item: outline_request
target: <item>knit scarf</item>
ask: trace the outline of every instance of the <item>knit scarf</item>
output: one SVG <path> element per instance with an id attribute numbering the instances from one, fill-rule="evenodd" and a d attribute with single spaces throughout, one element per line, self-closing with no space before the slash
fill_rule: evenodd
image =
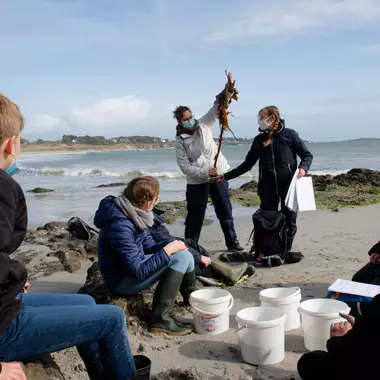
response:
<path id="1" fill-rule="evenodd" d="M 154 222 L 154 216 L 152 211 L 143 210 L 132 205 L 131 203 L 124 195 L 120 195 L 120 196 L 116 198 L 116 204 L 128 218 L 130 218 L 138 229 L 143 231 L 153 226 Z"/>
<path id="2" fill-rule="evenodd" d="M 191 128 L 185 128 L 180 124 L 177 125 L 176 130 L 176 136 L 183 134 L 193 135 L 198 129 L 199 127 L 199 123 L 196 119 L 195 125 Z"/>

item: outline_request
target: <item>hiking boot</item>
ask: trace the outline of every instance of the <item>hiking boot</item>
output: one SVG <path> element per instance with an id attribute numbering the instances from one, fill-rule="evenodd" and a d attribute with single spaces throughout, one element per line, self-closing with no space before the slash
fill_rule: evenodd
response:
<path id="1" fill-rule="evenodd" d="M 219 256 L 219 260 L 225 262 L 255 262 L 257 261 L 254 254 L 250 253 L 240 252 L 236 252 L 232 253 L 223 253 Z"/>
<path id="2" fill-rule="evenodd" d="M 247 270 L 248 266 L 248 264 L 244 263 L 234 266 L 230 265 L 218 260 L 212 260 L 210 265 L 213 270 L 221 276 L 229 283 L 234 284 L 242 277 Z"/>
<path id="3" fill-rule="evenodd" d="M 244 251 L 244 249 L 238 242 L 232 246 L 228 247 L 228 250 L 231 252 L 240 252 Z"/>
<path id="4" fill-rule="evenodd" d="M 186 306 L 190 306 L 189 301 L 191 293 L 198 289 L 196 289 L 196 280 L 195 271 L 193 270 L 194 271 L 190 272 L 184 274 L 182 282 L 180 286 L 180 292 L 183 298 L 184 304 Z"/>
<path id="5" fill-rule="evenodd" d="M 152 312 L 149 329 L 150 333 L 165 333 L 171 335 L 184 335 L 192 333 L 192 328 L 185 327 L 184 325 L 179 325 L 174 318 L 169 315 L 185 275 L 172 269 L 168 269 L 159 282 L 155 291 L 152 306 Z"/>
<path id="6" fill-rule="evenodd" d="M 304 255 L 300 252 L 289 252 L 288 251 L 287 256 L 285 260 L 285 263 L 290 264 L 297 263 L 301 261 L 304 257 Z"/>

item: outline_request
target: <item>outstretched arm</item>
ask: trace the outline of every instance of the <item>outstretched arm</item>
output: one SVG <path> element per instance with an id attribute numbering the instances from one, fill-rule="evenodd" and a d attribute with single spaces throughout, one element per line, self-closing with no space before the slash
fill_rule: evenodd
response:
<path id="1" fill-rule="evenodd" d="M 260 143 L 255 140 L 254 140 L 248 153 L 243 163 L 241 164 L 236 168 L 225 174 L 224 177 L 225 180 L 230 180 L 238 177 L 244 174 L 250 170 L 251 170 L 254 165 L 255 165 L 259 158 L 260 150 L 259 144 Z"/>

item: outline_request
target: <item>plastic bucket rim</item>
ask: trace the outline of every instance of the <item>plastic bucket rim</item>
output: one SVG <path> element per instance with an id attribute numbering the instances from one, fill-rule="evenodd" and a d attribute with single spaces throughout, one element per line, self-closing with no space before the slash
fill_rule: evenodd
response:
<path id="1" fill-rule="evenodd" d="M 322 298 L 318 298 L 316 299 L 306 300 L 300 303 L 300 305 L 298 309 L 299 314 L 308 316 L 313 317 L 331 318 L 335 318 L 339 317 L 339 313 L 349 313 L 351 309 L 346 303 L 338 300 L 327 300 Z M 302 305 L 309 302 L 317 300 L 330 301 L 334 301 L 334 303 L 338 302 L 346 307 L 344 308 L 346 309 L 339 311 L 335 312 L 327 313 L 314 312 L 309 310 L 304 309 Z"/>
<path id="2" fill-rule="evenodd" d="M 227 312 L 229 313 L 232 308 L 234 305 L 234 299 L 230 293 L 229 305 L 222 311 L 214 312 L 206 311 L 208 312 L 198 309 L 197 307 L 193 305 L 193 301 L 190 296 L 189 303 L 191 304 L 190 305 L 193 309 L 194 312 L 200 314 L 210 316 L 215 318 L 220 316 Z"/>
<path id="3" fill-rule="evenodd" d="M 282 322 L 285 326 L 286 318 L 287 320 L 286 314 L 282 309 L 273 307 L 259 306 L 255 306 L 257 307 L 251 307 L 239 310 L 237 313 L 235 318 L 237 323 L 243 326 L 246 324 L 247 328 L 253 327 L 257 328 L 258 327 L 272 327 L 277 325 Z M 280 313 L 282 315 L 274 319 L 272 319 L 268 321 L 251 321 L 246 319 L 239 316 L 239 313 L 250 309 L 258 309 L 258 308 L 275 310 L 275 311 Z"/>
<path id="4" fill-rule="evenodd" d="M 261 302 L 266 301 L 270 303 L 277 303 L 281 305 L 285 305 L 295 303 L 301 300 L 301 290 L 299 287 L 285 288 L 278 287 L 274 288 L 270 288 L 262 290 L 259 294 L 260 300 Z M 266 292 L 270 290 L 274 290 L 276 289 L 296 289 L 295 293 L 291 295 L 282 298 L 276 297 L 272 297 L 265 295 L 265 291 Z"/>
<path id="5" fill-rule="evenodd" d="M 218 287 L 209 287 L 206 289 L 200 289 L 195 291 L 191 293 L 190 298 L 191 299 L 195 302 L 197 302 L 205 304 L 209 304 L 213 305 L 218 304 L 229 301 L 232 296 L 231 293 L 226 290 L 217 288 Z M 223 296 L 216 298 L 207 299 L 205 298 L 197 297 L 197 293 L 201 293 L 203 291 L 215 290 L 222 291 L 229 293 L 224 296 Z"/>

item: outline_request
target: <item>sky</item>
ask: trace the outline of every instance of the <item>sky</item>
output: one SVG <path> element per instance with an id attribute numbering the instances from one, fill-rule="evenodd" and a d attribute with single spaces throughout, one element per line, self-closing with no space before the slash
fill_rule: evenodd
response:
<path id="1" fill-rule="evenodd" d="M 237 137 L 253 137 L 257 132 L 257 111 L 267 105 L 278 105 L 287 126 L 296 130 L 306 140 L 331 141 L 380 136 L 380 4 L 380 0 L 194 0 L 190 1 L 172 0 L 0 0 L 0 91 L 19 105 L 27 121 L 23 135 L 27 139 L 60 139 L 63 134 L 116 136 L 151 135 L 173 139 L 176 125 L 171 112 L 177 104 L 189 105 L 196 117 L 200 117 L 211 107 L 215 97 L 225 87 L 225 69 L 233 73 L 241 98 L 230 106 L 235 117 L 229 122 Z M 215 136 L 219 128 L 215 125 Z"/>

